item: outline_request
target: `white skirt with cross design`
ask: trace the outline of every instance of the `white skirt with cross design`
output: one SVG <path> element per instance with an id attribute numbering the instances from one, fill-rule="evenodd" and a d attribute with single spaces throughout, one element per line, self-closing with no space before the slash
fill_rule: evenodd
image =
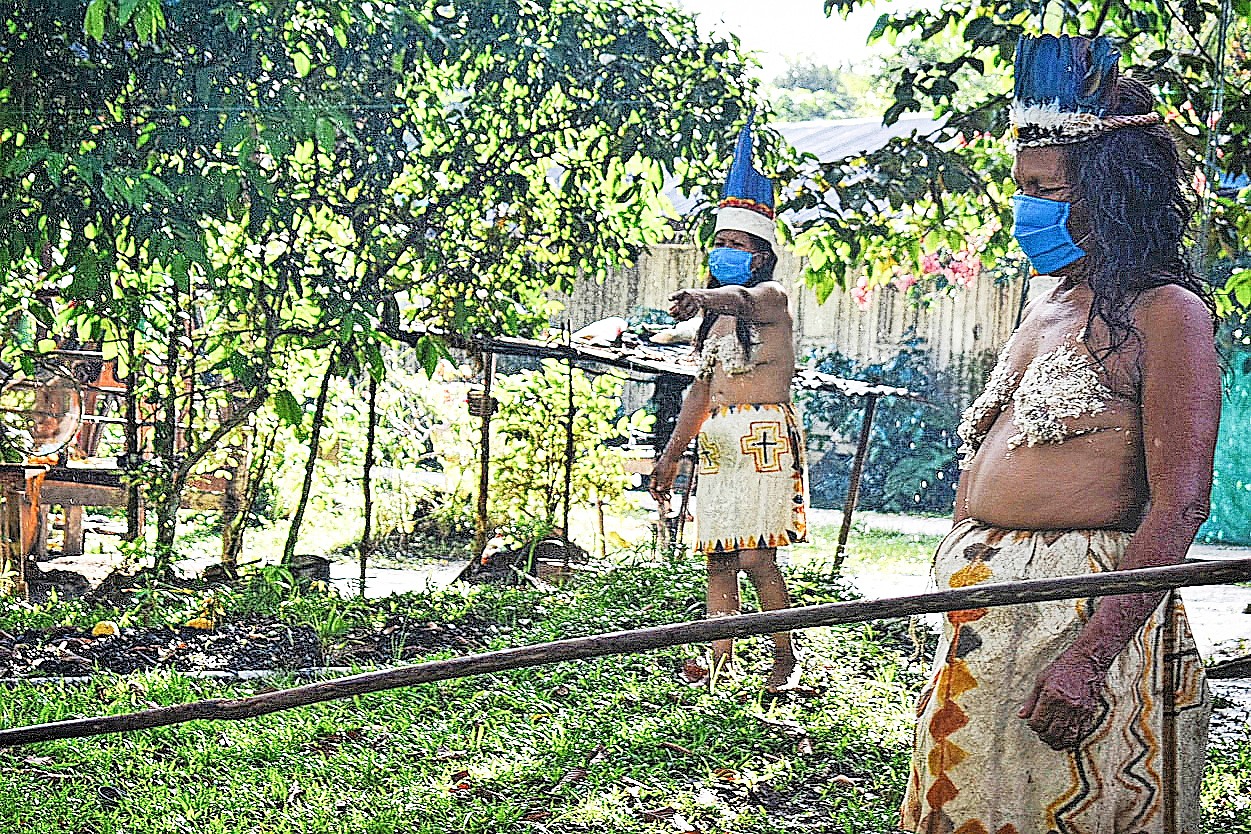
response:
<path id="1" fill-rule="evenodd" d="M 803 432 L 791 403 L 725 405 L 714 409 L 705 422 L 698 439 L 698 479 L 696 489 L 697 552 L 706 554 L 775 547 L 806 541 L 807 472 Z"/>

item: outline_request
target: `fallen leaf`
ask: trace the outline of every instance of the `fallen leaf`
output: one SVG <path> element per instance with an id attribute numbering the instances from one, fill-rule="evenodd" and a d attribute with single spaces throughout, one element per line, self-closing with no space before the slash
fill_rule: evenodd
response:
<path id="1" fill-rule="evenodd" d="M 858 784 L 858 780 L 843 774 L 839 774 L 831 778 L 830 782 L 841 787 L 854 787 Z"/>
<path id="2" fill-rule="evenodd" d="M 587 770 L 583 768 L 573 768 L 564 774 L 552 787 L 551 792 L 556 792 L 559 788 L 574 784 L 585 780 L 587 776 Z"/>
<path id="3" fill-rule="evenodd" d="M 553 816 L 551 812 L 543 809 L 535 809 L 528 812 L 520 818 L 522 821 L 533 822 L 544 822 L 548 820 Z"/>
<path id="4" fill-rule="evenodd" d="M 215 625 L 214 620 L 206 617 L 197 617 L 185 623 L 185 627 L 208 631 L 214 629 Z M 181 648 L 186 644 L 180 644 Z"/>
<path id="5" fill-rule="evenodd" d="M 738 774 L 733 770 L 726 768 L 718 768 L 713 771 L 713 773 L 719 780 L 727 782 L 736 782 L 738 779 Z"/>
<path id="6" fill-rule="evenodd" d="M 665 806 L 661 808 L 641 811 L 640 816 L 644 821 L 655 822 L 659 822 L 669 820 L 677 813 L 675 809 L 669 806 Z"/>
<path id="7" fill-rule="evenodd" d="M 553 698 L 563 698 L 568 696 L 571 692 L 571 688 L 564 684 L 559 684 L 550 691 L 549 695 Z"/>
<path id="8" fill-rule="evenodd" d="M 685 818 L 681 813 L 675 813 L 669 820 L 671 826 L 682 834 L 700 834 L 699 830 L 693 827 Z"/>
<path id="9" fill-rule="evenodd" d="M 663 748 L 683 755 L 696 756 L 696 753 L 690 749 L 674 743 L 666 741 L 659 742 L 659 746 Z"/>
<path id="10" fill-rule="evenodd" d="M 604 745 L 600 744 L 594 749 L 588 757 L 586 764 L 589 767 L 603 760 L 606 756 L 606 749 Z"/>
<path id="11" fill-rule="evenodd" d="M 91 632 L 93 637 L 110 636 L 115 636 L 121 633 L 120 627 L 116 622 L 109 620 L 101 620 L 95 624 Z"/>
<path id="12" fill-rule="evenodd" d="M 689 684 L 695 684 L 704 680 L 708 677 L 709 673 L 699 660 L 695 659 L 688 659 L 684 664 L 681 673 L 681 677 Z"/>

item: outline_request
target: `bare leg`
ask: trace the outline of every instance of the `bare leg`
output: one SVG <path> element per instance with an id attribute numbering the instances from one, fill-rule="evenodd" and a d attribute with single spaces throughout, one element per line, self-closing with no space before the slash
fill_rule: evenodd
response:
<path id="1" fill-rule="evenodd" d="M 722 554 L 708 554 L 707 559 L 708 587 L 707 598 L 707 612 L 710 617 L 727 614 L 738 614 L 740 610 L 738 579 L 739 563 L 738 552 Z M 712 653 L 713 669 L 731 664 L 733 657 L 733 639 L 725 639 L 712 642 Z"/>
<path id="2" fill-rule="evenodd" d="M 775 610 L 790 607 L 790 599 L 780 570 L 776 564 L 776 548 L 759 549 L 739 551 L 739 565 L 747 574 L 757 592 L 763 611 Z M 796 668 L 796 661 L 789 632 L 774 634 L 774 664 L 766 687 L 775 690 L 787 685 Z"/>

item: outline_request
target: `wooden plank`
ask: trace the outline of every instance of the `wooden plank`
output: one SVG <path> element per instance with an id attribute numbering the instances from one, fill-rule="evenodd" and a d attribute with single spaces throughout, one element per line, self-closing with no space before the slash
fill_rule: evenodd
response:
<path id="1" fill-rule="evenodd" d="M 60 481 L 44 481 L 39 498 L 41 505 L 48 505 L 102 507 L 125 507 L 125 490 L 119 486 L 103 486 L 95 484 L 69 483 Z"/>

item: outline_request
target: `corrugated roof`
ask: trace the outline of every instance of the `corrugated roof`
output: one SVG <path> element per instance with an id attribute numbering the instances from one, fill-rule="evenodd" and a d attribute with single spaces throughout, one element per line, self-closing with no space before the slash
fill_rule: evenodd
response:
<path id="1" fill-rule="evenodd" d="M 802 152 L 812 153 L 822 162 L 831 162 L 861 153 L 875 150 L 886 144 L 891 138 L 910 135 L 915 132 L 925 135 L 937 129 L 942 124 L 928 116 L 903 116 L 892 126 L 884 126 L 879 118 L 832 120 L 818 120 L 780 123 L 774 126 L 791 145 Z"/>
<path id="2" fill-rule="evenodd" d="M 891 138 L 918 134 L 923 136 L 937 129 L 942 123 L 927 116 L 912 115 L 903 117 L 891 126 L 884 126 L 879 118 L 798 121 L 777 123 L 772 126 L 798 151 L 814 154 L 821 163 L 828 163 L 882 148 Z M 710 201 L 705 194 L 697 190 L 686 198 L 672 184 L 665 192 L 679 215 L 685 216 Z"/>

